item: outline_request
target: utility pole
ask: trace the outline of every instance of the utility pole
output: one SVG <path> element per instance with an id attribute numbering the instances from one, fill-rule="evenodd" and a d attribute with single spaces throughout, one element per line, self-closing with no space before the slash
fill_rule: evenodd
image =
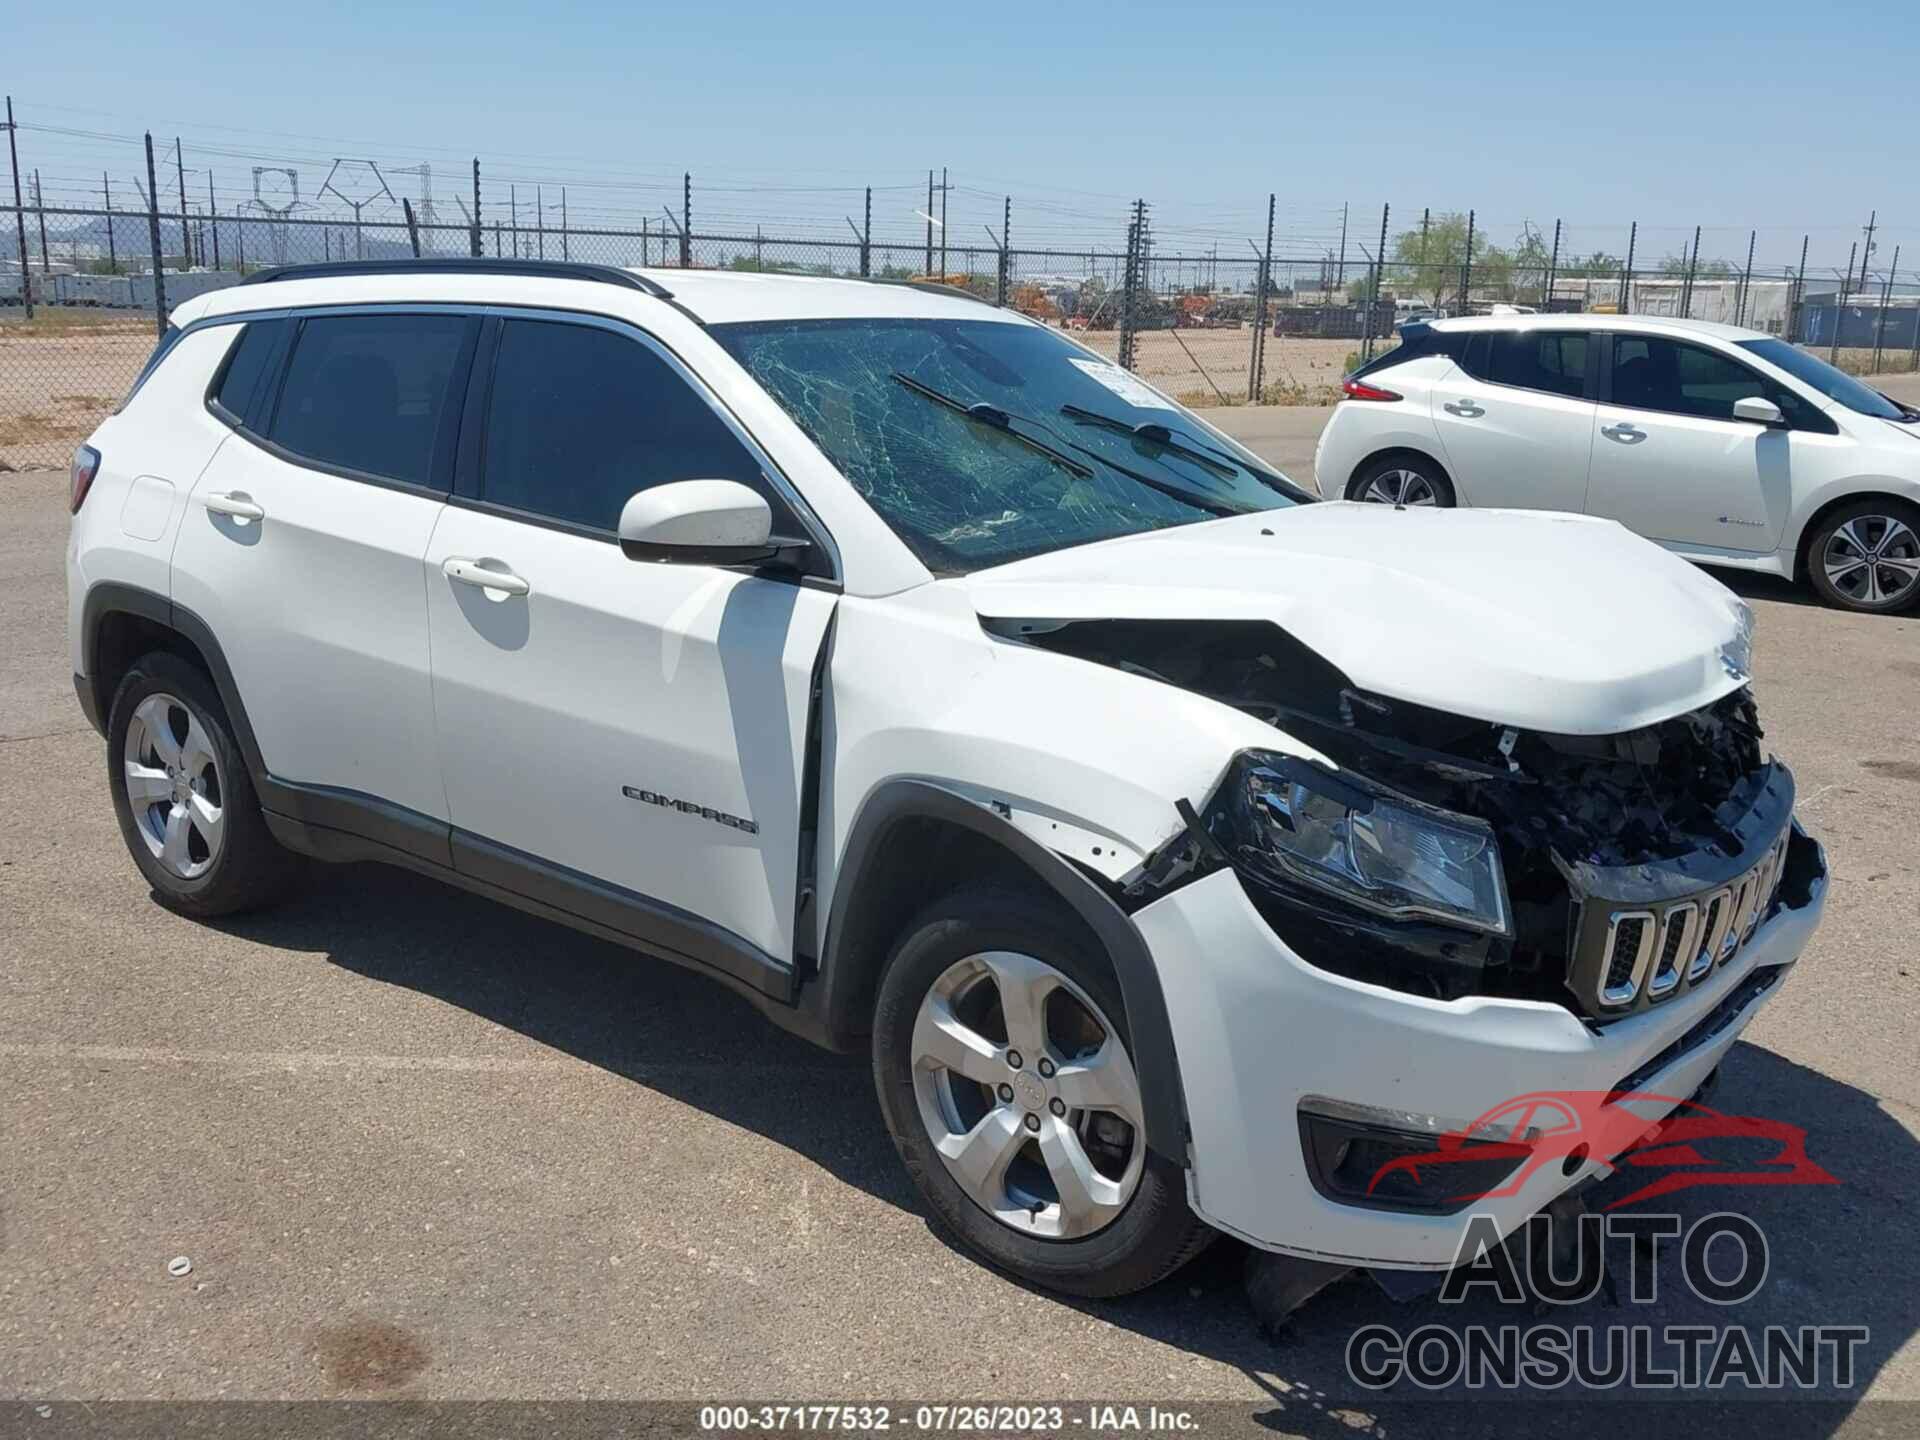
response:
<path id="1" fill-rule="evenodd" d="M 176 135 L 176 165 L 180 213 L 180 229 L 182 241 L 183 268 L 191 269 L 193 265 L 193 252 L 187 226 L 187 208 L 184 184 L 184 174 L 183 155 L 180 139 Z"/>
<path id="2" fill-rule="evenodd" d="M 1011 286 L 1011 261 L 1010 238 L 1011 200 L 1009 195 L 1003 198 L 1003 226 L 1001 240 L 999 296 L 1002 307 L 1008 303 Z"/>
<path id="3" fill-rule="evenodd" d="M 536 220 L 537 258 L 544 261 L 544 217 L 543 186 L 536 184 Z"/>
<path id="4" fill-rule="evenodd" d="M 1687 264 L 1682 291 L 1682 318 L 1690 318 L 1691 303 L 1695 282 L 1702 227 L 1697 225 L 1691 253 Z"/>
<path id="5" fill-rule="evenodd" d="M 1866 288 L 1868 268 L 1874 248 L 1873 236 L 1877 226 L 1877 209 L 1870 213 L 1869 223 L 1865 229 L 1865 243 L 1860 255 L 1861 260 L 1858 289 L 1863 292 Z M 1851 264 L 1848 272 L 1851 277 Z"/>
<path id="6" fill-rule="evenodd" d="M 1419 254 L 1421 268 L 1431 264 L 1431 258 L 1427 249 L 1430 221 L 1430 208 L 1423 208 L 1420 237 L 1420 249 Z M 1435 286 L 1434 302 L 1437 307 L 1441 297 L 1439 284 Z"/>
<path id="7" fill-rule="evenodd" d="M 926 225 L 925 254 L 922 273 L 931 278 L 933 272 L 934 186 L 933 170 L 929 169 L 928 176 L 927 206 L 925 211 Z"/>
<path id="8" fill-rule="evenodd" d="M 683 173 L 683 211 L 680 236 L 681 246 L 681 268 L 691 268 L 691 177 L 689 171 Z"/>
<path id="9" fill-rule="evenodd" d="M 563 184 L 561 205 L 562 213 L 562 225 L 561 232 L 563 255 L 563 261 L 570 261 L 569 224 L 567 202 L 567 189 Z"/>
<path id="10" fill-rule="evenodd" d="M 148 131 L 145 135 L 145 150 L 148 184 L 150 245 L 152 256 L 156 331 L 159 336 L 164 337 L 167 323 L 167 310 L 164 291 L 164 271 L 158 205 L 158 194 L 152 134 Z"/>
<path id="11" fill-rule="evenodd" d="M 220 267 L 218 216 L 215 200 L 215 191 L 214 178 L 210 168 L 207 173 L 209 201 L 209 223 L 211 232 L 212 266 L 217 271 Z"/>
<path id="12" fill-rule="evenodd" d="M 1384 273 L 1390 205 L 1383 203 L 1379 240 L 1379 247 L 1373 266 L 1373 280 L 1368 292 L 1364 326 L 1363 360 L 1372 359 L 1377 315 L 1384 283 Z"/>
<path id="13" fill-rule="evenodd" d="M 103 171 L 103 197 L 105 209 L 107 213 L 107 232 L 110 268 L 111 273 L 118 274 L 115 229 L 112 212 L 110 182 L 108 174 Z"/>
<path id="14" fill-rule="evenodd" d="M 1798 272 L 1794 284 L 1787 322 L 1786 338 L 1791 342 L 1798 340 L 1801 325 L 1801 311 L 1804 301 L 1806 269 L 1811 235 L 1803 235 L 1803 245 Z"/>
<path id="15" fill-rule="evenodd" d="M 949 188 L 947 167 L 943 166 L 941 170 L 940 235 L 940 274 L 942 283 L 944 283 L 947 270 L 948 232 L 947 218 L 948 212 L 948 196 Z"/>
<path id="16" fill-rule="evenodd" d="M 517 216 L 517 184 L 510 184 L 510 227 L 514 236 L 515 248 L 515 259 L 521 258 L 521 248 Z"/>
<path id="17" fill-rule="evenodd" d="M 484 253 L 481 213 L 481 196 L 480 163 L 476 155 L 472 163 L 473 195 L 471 245 L 472 258 L 480 258 Z"/>
<path id="18" fill-rule="evenodd" d="M 6 99 L 7 117 L 6 127 L 8 134 L 11 171 L 13 181 L 15 218 L 21 276 L 24 319 L 31 320 L 33 316 L 33 298 L 31 280 L 28 270 L 28 255 L 24 224 L 24 213 L 16 139 L 16 128 L 10 94 Z"/>
<path id="19" fill-rule="evenodd" d="M 860 272 L 863 277 L 869 277 L 871 272 L 870 259 L 870 248 L 872 205 L 872 186 L 865 188 L 865 205 L 863 217 L 863 229 L 861 233 L 860 260 Z"/>

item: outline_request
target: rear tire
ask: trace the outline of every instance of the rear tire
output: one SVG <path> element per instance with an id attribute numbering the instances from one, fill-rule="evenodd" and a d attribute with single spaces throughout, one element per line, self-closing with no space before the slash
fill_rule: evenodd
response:
<path id="1" fill-rule="evenodd" d="M 1376 457 L 1362 465 L 1350 481 L 1344 494 L 1347 500 L 1403 506 L 1455 508 L 1457 498 L 1451 482 L 1439 465 L 1427 457 L 1404 453 Z"/>
<path id="2" fill-rule="evenodd" d="M 299 862 L 273 838 L 261 813 L 251 780 L 215 687 L 204 671 L 173 653 L 155 652 L 137 659 L 117 686 L 108 715 L 108 765 L 113 804 L 129 853 L 162 904 L 195 918 L 211 918 L 265 905 L 283 896 L 296 876 Z"/>
<path id="3" fill-rule="evenodd" d="M 1003 1269 L 1053 1290 L 1091 1298 L 1121 1296 L 1154 1284 L 1200 1253 L 1214 1234 L 1188 1210 L 1182 1167 L 1146 1149 L 1119 985 L 1106 958 L 1055 903 L 1015 890 L 982 887 L 953 893 L 923 910 L 898 941 L 880 981 L 873 1032 L 874 1072 L 882 1110 L 898 1152 L 934 1216 L 970 1248 Z M 1000 1157 L 963 1186 L 971 1162 L 953 1155 L 980 1139 Z M 961 1034 L 964 1045 L 951 1052 L 929 1041 Z M 939 1064 L 944 1053 L 968 1073 Z M 1039 1015 L 1037 1035 L 1026 1021 Z"/>
<path id="4" fill-rule="evenodd" d="M 1822 519 L 1806 545 L 1806 574 L 1815 592 L 1830 605 L 1862 613 L 1901 613 L 1920 603 L 1920 508 L 1899 499 L 1867 499 L 1840 506 Z"/>

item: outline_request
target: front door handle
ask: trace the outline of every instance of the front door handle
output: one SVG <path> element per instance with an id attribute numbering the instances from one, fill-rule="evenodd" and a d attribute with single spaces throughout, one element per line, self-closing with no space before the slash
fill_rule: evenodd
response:
<path id="1" fill-rule="evenodd" d="M 1616 425 L 1602 427 L 1601 432 L 1607 438 L 1623 444 L 1636 444 L 1647 438 L 1647 433 L 1639 429 L 1629 422 L 1622 422 Z"/>
<path id="2" fill-rule="evenodd" d="M 1448 402 L 1443 405 L 1443 409 L 1449 413 L 1462 418 L 1479 418 L 1485 414 L 1485 409 L 1470 399 L 1464 399 L 1457 402 Z"/>
<path id="3" fill-rule="evenodd" d="M 213 492 L 201 496 L 201 503 L 209 512 L 228 516 L 243 523 L 264 520 L 266 512 L 263 507 L 253 501 L 245 491 Z"/>
<path id="4" fill-rule="evenodd" d="M 530 593 L 531 586 L 527 580 L 503 568 L 495 569 L 475 559 L 456 557 L 445 560 L 442 572 L 454 582 L 510 596 L 525 596 Z"/>

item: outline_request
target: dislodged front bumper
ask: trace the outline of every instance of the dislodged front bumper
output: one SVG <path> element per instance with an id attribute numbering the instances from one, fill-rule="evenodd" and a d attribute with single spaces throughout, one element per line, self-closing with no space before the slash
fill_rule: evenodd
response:
<path id="1" fill-rule="evenodd" d="M 1157 961 L 1170 1016 L 1191 1127 L 1190 1202 L 1203 1219 L 1262 1248 L 1342 1263 L 1417 1269 L 1450 1268 L 1470 1214 L 1493 1215 L 1504 1234 L 1569 1188 L 1604 1170 L 1602 1154 L 1568 1167 L 1557 1160 L 1523 1172 L 1512 1193 L 1479 1200 L 1455 1214 L 1414 1213 L 1345 1203 L 1323 1196 L 1309 1175 L 1299 1116 L 1302 1099 L 1333 1100 L 1342 1108 L 1439 1116 L 1462 1127 L 1516 1097 L 1541 1092 L 1607 1092 L 1621 1087 L 1681 1098 L 1697 1090 L 1775 987 L 1745 986 L 1758 971 L 1794 963 L 1820 921 L 1827 885 L 1825 861 L 1813 842 L 1814 863 L 1803 894 L 1783 901 L 1721 969 L 1674 999 L 1595 1029 L 1557 1004 L 1487 997 L 1441 1002 L 1349 979 L 1306 965 L 1268 926 L 1231 871 L 1219 871 L 1145 906 L 1133 918 Z M 1659 1108 L 1635 1107 L 1647 1122 L 1660 1118 Z"/>

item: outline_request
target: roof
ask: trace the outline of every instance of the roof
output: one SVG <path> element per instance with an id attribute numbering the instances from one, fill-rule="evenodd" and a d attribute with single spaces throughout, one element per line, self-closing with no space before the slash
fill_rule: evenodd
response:
<path id="1" fill-rule="evenodd" d="M 1024 323 L 1017 312 L 997 308 L 957 290 L 868 280 L 778 273 L 636 267 L 624 270 L 597 266 L 481 260 L 471 265 L 447 259 L 295 267 L 250 278 L 245 284 L 185 302 L 175 310 L 175 322 L 185 323 L 212 315 L 275 308 L 332 304 L 453 303 L 548 306 L 633 316 L 636 305 L 673 304 L 704 323 L 833 318 L 882 317 L 949 318 Z"/>
<path id="2" fill-rule="evenodd" d="M 1467 316 L 1429 322 L 1434 330 L 1448 333 L 1483 330 L 1549 329 L 1661 331 L 1698 335 L 1728 341 L 1736 341 L 1771 338 L 1764 332 L 1715 322 L 1638 314 L 1602 314 L 1588 313 L 1524 314 L 1520 313 Z"/>

